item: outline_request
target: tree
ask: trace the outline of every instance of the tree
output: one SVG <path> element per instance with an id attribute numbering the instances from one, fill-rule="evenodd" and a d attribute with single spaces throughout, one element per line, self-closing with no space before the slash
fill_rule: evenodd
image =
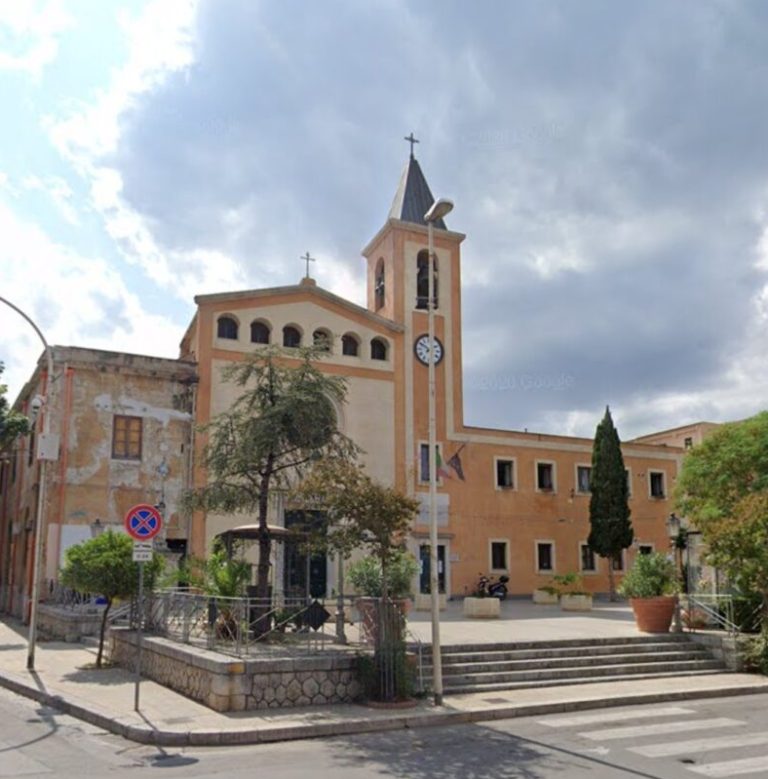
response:
<path id="1" fill-rule="evenodd" d="M 367 552 L 380 571 L 381 597 L 372 613 L 363 614 L 362 621 L 374 638 L 374 656 L 371 662 L 360 660 L 366 670 L 361 673 L 367 692 L 380 700 L 392 700 L 409 697 L 411 685 L 411 673 L 406 663 L 405 617 L 399 606 L 390 600 L 390 574 L 403 558 L 406 535 L 419 506 L 418 501 L 403 494 L 394 488 L 377 483 L 366 474 L 360 465 L 336 459 L 316 463 L 291 496 L 309 508 L 323 510 L 327 524 L 320 535 L 308 541 L 312 544 L 321 543 L 347 558 L 356 548 Z"/>
<path id="2" fill-rule="evenodd" d="M 390 567 L 403 550 L 407 532 L 419 507 L 418 501 L 403 494 L 394 488 L 377 483 L 358 464 L 338 459 L 318 462 L 292 493 L 293 498 L 304 505 L 323 510 L 327 522 L 320 535 L 312 538 L 309 543 L 316 547 L 321 544 L 348 558 L 355 549 L 367 551 L 380 564 L 382 583 L 382 598 L 389 596 L 388 573 Z"/>
<path id="3" fill-rule="evenodd" d="M 96 667 L 101 667 L 108 614 L 115 599 L 130 597 L 138 591 L 139 577 L 139 564 L 132 561 L 133 542 L 127 535 L 108 530 L 98 536 L 67 549 L 61 579 L 65 585 L 81 593 L 98 594 L 105 598 L 106 604 L 102 617 Z M 145 564 L 145 586 L 151 588 L 163 565 L 161 557 L 155 555 L 150 563 Z"/>
<path id="4" fill-rule="evenodd" d="M 28 433 L 30 428 L 28 419 L 23 415 L 10 408 L 6 395 L 8 387 L 0 382 L 0 448 L 6 445 L 19 436 Z M 4 371 L 4 364 L 0 361 L 0 377 Z"/>
<path id="5" fill-rule="evenodd" d="M 730 582 L 742 591 L 760 593 L 763 601 L 763 619 L 768 619 L 768 412 L 761 413 L 744 421 L 722 425 L 686 455 L 675 489 L 676 509 L 701 531 L 703 540 L 708 547 L 707 560 L 726 574 Z"/>
<path id="6" fill-rule="evenodd" d="M 615 601 L 615 588 L 613 570 L 613 560 L 633 542 L 633 530 L 630 520 L 628 485 L 619 437 L 607 406 L 605 415 L 597 427 L 593 447 L 590 486 L 591 495 L 589 508 L 590 528 L 588 544 L 591 549 L 608 561 L 610 599 Z"/>
<path id="7" fill-rule="evenodd" d="M 344 403 L 347 386 L 342 378 L 325 374 L 316 367 L 316 360 L 324 354 L 321 348 L 304 348 L 285 350 L 272 346 L 259 350 L 247 360 L 224 369 L 224 378 L 244 389 L 230 409 L 219 415 L 202 430 L 209 436 L 203 454 L 203 464 L 207 471 L 208 483 L 187 493 L 185 503 L 188 508 L 214 512 L 257 515 L 259 555 L 257 571 L 257 597 L 265 600 L 269 595 L 269 572 L 272 538 L 267 521 L 270 495 L 293 486 L 308 465 L 322 458 L 355 458 L 358 450 L 352 441 L 339 432 L 334 402 Z"/>

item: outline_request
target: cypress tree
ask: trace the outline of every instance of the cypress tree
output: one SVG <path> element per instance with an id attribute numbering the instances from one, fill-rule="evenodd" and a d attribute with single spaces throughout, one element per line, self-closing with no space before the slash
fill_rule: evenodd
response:
<path id="1" fill-rule="evenodd" d="M 605 415 L 597 427 L 593 447 L 590 481 L 591 497 L 589 511 L 590 521 L 589 548 L 608 561 L 610 599 L 615 601 L 615 591 L 612 560 L 633 542 L 633 530 L 630 520 L 630 511 L 628 503 L 628 482 L 618 435 L 608 407 L 606 407 Z"/>

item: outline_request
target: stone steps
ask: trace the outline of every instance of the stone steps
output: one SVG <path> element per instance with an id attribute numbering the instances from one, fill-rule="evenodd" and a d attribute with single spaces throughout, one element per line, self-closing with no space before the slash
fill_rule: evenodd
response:
<path id="1" fill-rule="evenodd" d="M 444 690 L 446 694 L 506 690 L 597 682 L 687 676 L 723 672 L 723 665 L 711 657 L 706 648 L 678 634 L 657 635 L 604 639 L 568 640 L 482 645 L 451 645 L 443 648 L 442 657 Z M 432 671 L 429 647 L 423 651 L 424 660 L 423 675 L 428 679 Z"/>

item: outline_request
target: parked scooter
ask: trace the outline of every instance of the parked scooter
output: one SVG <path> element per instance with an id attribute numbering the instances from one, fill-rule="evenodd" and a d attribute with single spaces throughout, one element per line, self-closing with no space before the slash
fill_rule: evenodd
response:
<path id="1" fill-rule="evenodd" d="M 505 600 L 507 596 L 507 584 L 509 581 L 509 577 L 505 575 L 500 576 L 497 582 L 490 577 L 480 572 L 476 589 L 478 593 L 482 593 L 488 597 L 495 597 L 501 600 Z"/>

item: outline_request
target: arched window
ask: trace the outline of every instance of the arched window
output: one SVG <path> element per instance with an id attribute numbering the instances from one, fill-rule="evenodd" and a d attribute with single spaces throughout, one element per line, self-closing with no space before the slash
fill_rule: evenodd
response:
<path id="1" fill-rule="evenodd" d="M 330 332 L 323 328 L 319 328 L 313 332 L 313 341 L 314 345 L 324 351 L 331 352 L 332 336 Z"/>
<path id="2" fill-rule="evenodd" d="M 428 276 L 428 269 L 429 263 L 427 250 L 421 250 L 417 256 L 417 292 L 416 309 L 427 309 L 429 277 Z M 433 268 L 434 270 L 433 276 L 434 282 L 433 295 L 433 308 L 438 309 L 438 284 L 437 261 L 435 256 Z"/>
<path id="3" fill-rule="evenodd" d="M 283 347 L 294 348 L 301 346 L 301 333 L 296 327 L 288 325 L 283 328 Z"/>
<path id="4" fill-rule="evenodd" d="M 353 334 L 347 333 L 342 336 L 342 354 L 348 356 L 358 356 L 359 352 L 359 341 Z"/>
<path id="5" fill-rule="evenodd" d="M 237 340 L 238 338 L 238 323 L 232 316 L 221 316 L 217 322 L 217 338 Z"/>
<path id="6" fill-rule="evenodd" d="M 259 344 L 269 344 L 271 332 L 269 326 L 265 323 L 261 321 L 255 321 L 251 323 L 251 342 Z"/>
<path id="7" fill-rule="evenodd" d="M 376 267 L 374 284 L 375 302 L 375 309 L 377 310 L 383 307 L 385 303 L 385 277 L 384 260 L 380 258 Z"/>
<path id="8" fill-rule="evenodd" d="M 371 342 L 371 359 L 376 360 L 387 360 L 387 344 L 383 339 L 375 338 Z"/>

